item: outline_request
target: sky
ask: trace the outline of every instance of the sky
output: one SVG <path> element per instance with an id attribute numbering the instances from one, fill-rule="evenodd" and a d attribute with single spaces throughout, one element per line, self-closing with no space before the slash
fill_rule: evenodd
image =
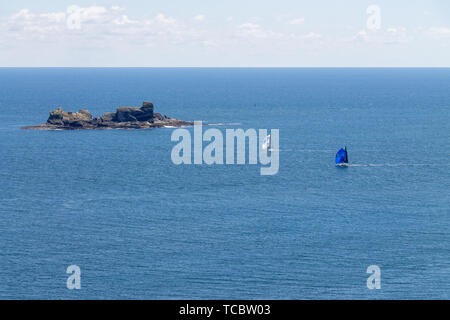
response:
<path id="1" fill-rule="evenodd" d="M 153 0 L 149 1 L 137 0 L 57 0 L 0 0 L 0 67 L 7 67 L 450 67 L 450 1 L 446 0 L 348 0 L 344 1 L 326 0 L 305 1 L 299 0 L 220 0 Z"/>

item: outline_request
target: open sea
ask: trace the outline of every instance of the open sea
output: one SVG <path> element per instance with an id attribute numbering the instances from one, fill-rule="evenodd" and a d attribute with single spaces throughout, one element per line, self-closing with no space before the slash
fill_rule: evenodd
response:
<path id="1" fill-rule="evenodd" d="M 166 69 L 138 68 L 86 69 L 56 68 L 31 69 L 1 68 L 0 73 L 0 299 L 432 299 L 450 299 L 450 69 Z M 198 120 L 224 124 L 214 127 L 224 132 L 228 128 L 280 129 L 280 172 L 272 176 L 260 176 L 260 165 L 173 165 L 170 151 L 176 143 L 171 141 L 172 128 L 139 130 L 59 131 L 20 130 L 22 126 L 46 123 L 49 111 L 59 106 L 72 112 L 87 108 L 95 117 L 121 106 L 140 106 L 143 101 L 153 101 L 156 111 L 182 120 Z M 81 267 L 81 290 L 68 290 L 66 269 L 70 264 Z M 369 290 L 366 284 L 369 265 L 378 265 L 381 271 L 381 289 Z M 351 166 L 343 169 L 334 166 L 335 153 L 347 145 Z"/>

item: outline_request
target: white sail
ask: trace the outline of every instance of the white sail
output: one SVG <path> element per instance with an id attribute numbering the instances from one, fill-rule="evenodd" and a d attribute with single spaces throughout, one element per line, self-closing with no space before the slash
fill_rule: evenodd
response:
<path id="1" fill-rule="evenodd" d="M 262 146 L 263 150 L 270 150 L 271 148 L 271 135 L 268 135 L 265 139 L 263 144 Z"/>

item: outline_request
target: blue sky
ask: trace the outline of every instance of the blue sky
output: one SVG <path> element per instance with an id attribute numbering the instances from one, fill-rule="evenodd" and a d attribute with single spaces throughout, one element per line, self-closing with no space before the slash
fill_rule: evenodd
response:
<path id="1" fill-rule="evenodd" d="M 450 67 L 450 1 L 427 0 L 367 1 L 362 0 L 332 1 L 266 0 L 188 1 L 175 0 L 157 1 L 120 0 L 44 1 L 16 0 L 12 2 L 1 1 L 0 6 L 0 66 L 140 66 L 169 67 L 173 66 L 226 67 Z"/>

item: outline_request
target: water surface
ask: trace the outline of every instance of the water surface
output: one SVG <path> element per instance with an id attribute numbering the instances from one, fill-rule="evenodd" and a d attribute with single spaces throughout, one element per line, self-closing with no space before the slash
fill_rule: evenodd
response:
<path id="1" fill-rule="evenodd" d="M 450 69 L 64 69 L 0 69 L 0 298 L 13 299 L 83 298 L 166 299 L 339 299 L 344 298 L 407 299 L 450 298 L 450 178 Z M 19 127 L 45 122 L 51 109 L 61 106 L 68 110 L 88 109 L 95 117 L 123 105 L 136 106 L 145 101 L 154 101 L 156 111 L 185 120 L 200 120 L 228 124 L 217 128 L 278 128 L 280 132 L 280 156 L 280 170 L 276 176 L 261 176 L 256 165 L 174 166 L 171 161 L 171 129 L 83 131 L 25 131 Z M 66 289 L 66 268 L 73 263 L 81 267 L 82 290 Z M 382 273 L 382 290 L 367 290 L 368 265 L 379 265 Z M 334 153 L 346 144 L 353 167 L 338 170 L 334 165 Z"/>

